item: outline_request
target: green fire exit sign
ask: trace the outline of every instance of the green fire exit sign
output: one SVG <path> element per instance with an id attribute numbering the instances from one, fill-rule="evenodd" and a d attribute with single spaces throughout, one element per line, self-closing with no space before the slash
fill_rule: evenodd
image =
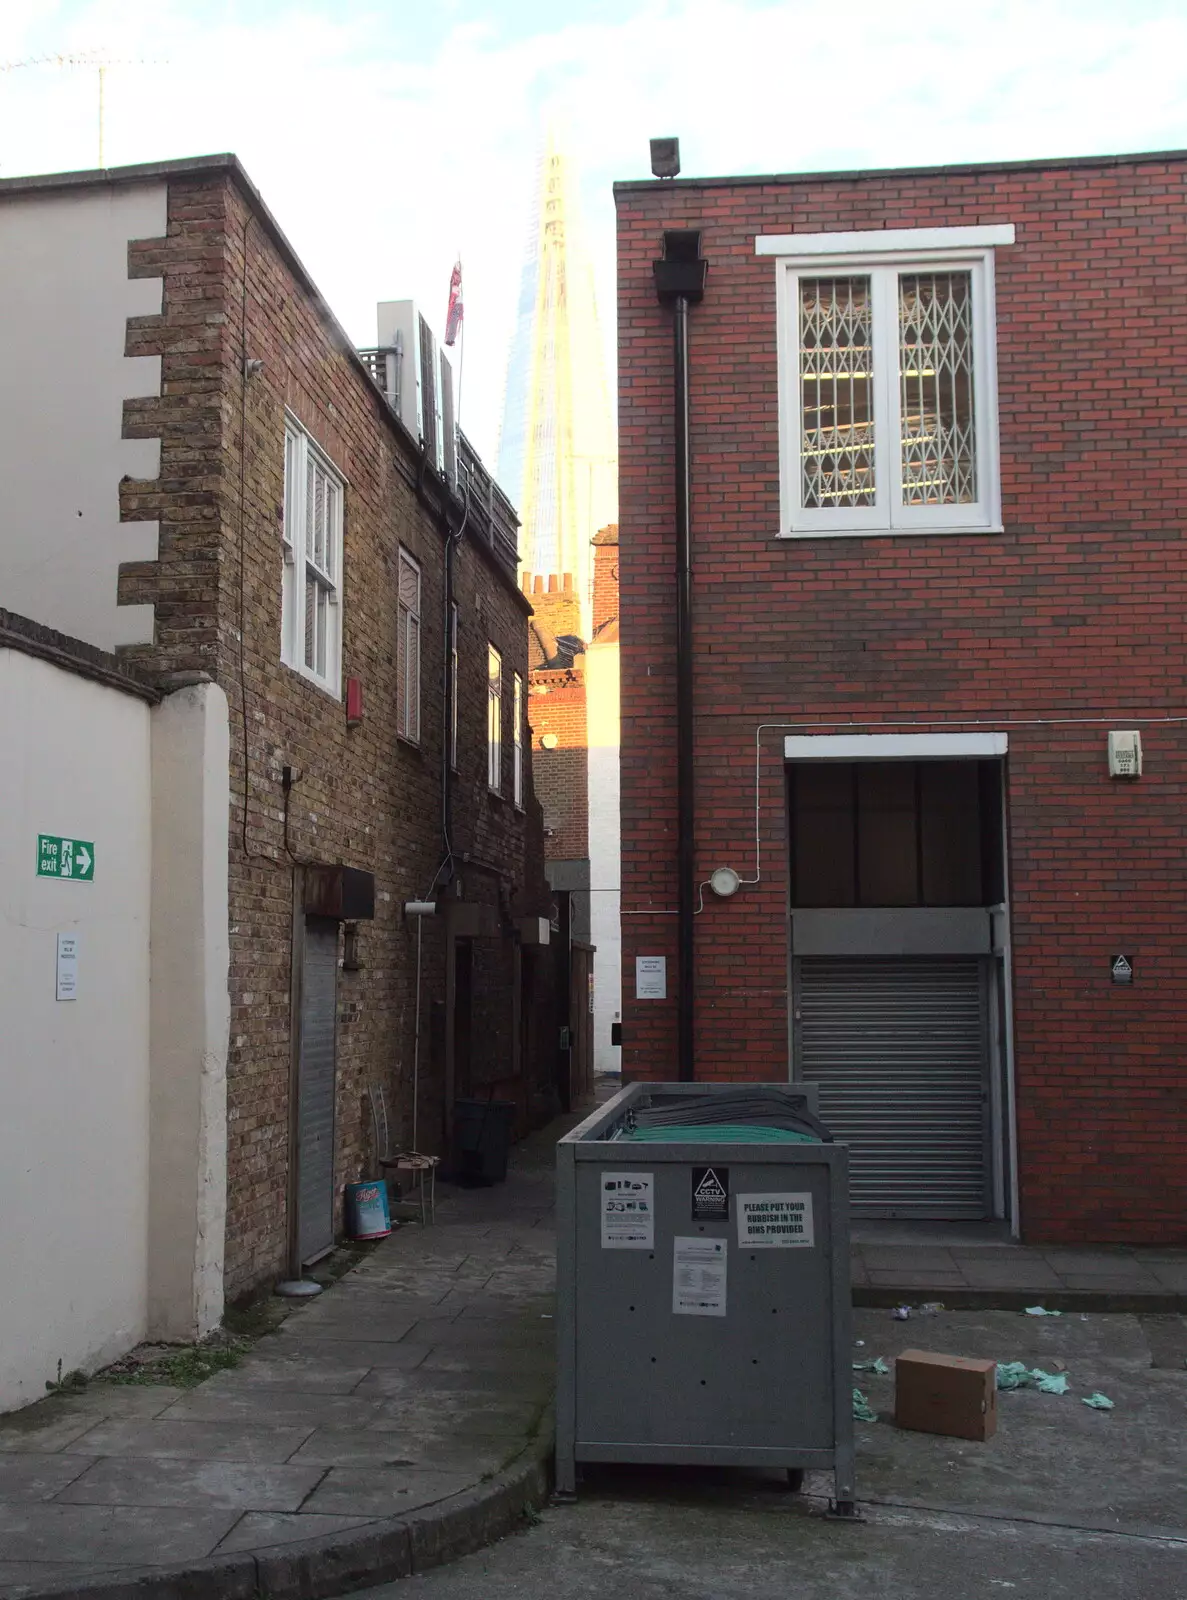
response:
<path id="1" fill-rule="evenodd" d="M 38 835 L 37 875 L 67 879 L 94 880 L 94 842 L 60 836 Z"/>

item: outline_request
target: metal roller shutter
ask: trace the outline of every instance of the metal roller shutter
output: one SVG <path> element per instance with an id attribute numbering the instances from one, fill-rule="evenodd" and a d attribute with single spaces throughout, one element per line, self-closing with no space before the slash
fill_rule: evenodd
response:
<path id="1" fill-rule="evenodd" d="M 301 1035 L 298 1077 L 298 1256 L 304 1265 L 331 1249 L 334 1243 L 333 1196 L 334 1126 L 336 1075 L 336 986 L 338 947 L 338 923 L 312 917 L 306 922 L 301 1013 Z"/>
<path id="2" fill-rule="evenodd" d="M 983 1218 L 987 1213 L 987 1096 L 988 1022 L 984 972 L 977 959 L 804 958 L 798 962 L 798 1064 L 800 1076 L 819 1085 L 820 1116 L 837 1138 L 849 1143 L 852 1208 L 854 1215 L 943 1219 Z"/>

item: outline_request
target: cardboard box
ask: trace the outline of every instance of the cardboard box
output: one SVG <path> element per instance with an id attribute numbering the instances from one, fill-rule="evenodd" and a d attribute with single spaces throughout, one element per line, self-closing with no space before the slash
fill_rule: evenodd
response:
<path id="1" fill-rule="evenodd" d="M 975 1440 L 987 1440 L 996 1433 L 996 1363 L 991 1360 L 973 1360 L 909 1349 L 897 1357 L 895 1379 L 895 1420 L 897 1427 Z"/>

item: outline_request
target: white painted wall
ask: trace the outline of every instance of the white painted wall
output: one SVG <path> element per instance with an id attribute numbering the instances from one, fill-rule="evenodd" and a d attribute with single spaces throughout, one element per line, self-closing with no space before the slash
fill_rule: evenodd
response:
<path id="1" fill-rule="evenodd" d="M 16 651 L 0 649 L 0 1261 L 0 1412 L 39 1398 L 58 1369 L 94 1369 L 142 1338 L 146 1327 L 149 1136 L 150 710 L 147 704 Z M 95 842 L 94 882 L 38 879 L 35 869 L 38 833 L 57 833 Z M 79 937 L 78 999 L 63 1003 L 55 999 L 56 935 L 62 931 Z"/>
<path id="2" fill-rule="evenodd" d="M 153 1338 L 188 1341 L 216 1327 L 222 1315 L 226 1199 L 229 912 L 228 904 L 229 724 L 226 695 L 216 684 L 185 687 L 164 700 L 152 713 L 151 1150 L 150 1173 L 148 1327 Z"/>
<path id="3" fill-rule="evenodd" d="M 622 996 L 620 898 L 621 867 L 620 786 L 619 644 L 595 642 L 586 649 L 585 662 L 587 698 L 590 888 L 590 938 L 596 949 L 594 960 L 594 1070 L 601 1073 L 621 1072 L 621 1048 L 611 1044 L 611 1023 L 621 1020 Z"/>
<path id="4" fill-rule="evenodd" d="M 159 441 L 121 439 L 123 399 L 160 394 L 160 358 L 124 356 L 127 317 L 161 312 L 161 279 L 128 280 L 128 241 L 165 235 L 166 186 L 156 184 L 118 188 L 104 186 L 56 194 L 4 195 L 0 202 L 0 455 L 0 604 L 18 613 L 106 649 L 153 640 L 152 606 L 116 607 L 119 563 L 156 558 L 158 523 L 119 521 L 118 485 L 121 477 L 156 478 L 159 468 Z"/>

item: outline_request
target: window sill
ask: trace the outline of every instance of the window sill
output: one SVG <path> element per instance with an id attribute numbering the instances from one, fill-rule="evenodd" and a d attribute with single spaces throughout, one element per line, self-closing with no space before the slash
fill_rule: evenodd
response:
<path id="1" fill-rule="evenodd" d="M 419 739 L 414 739 L 407 735 L 397 731 L 397 740 L 398 744 L 403 746 L 410 751 L 415 753 L 419 756 L 423 756 L 423 745 Z"/>
<path id="2" fill-rule="evenodd" d="M 321 678 L 304 666 L 282 659 L 282 664 L 307 683 L 316 688 L 341 706 L 342 702 L 341 690 L 326 680 Z"/>
<path id="3" fill-rule="evenodd" d="M 802 530 L 782 530 L 775 536 L 778 541 L 799 541 L 841 538 L 867 538 L 872 539 L 907 538 L 915 536 L 934 537 L 950 537 L 996 535 L 1004 533 L 1004 527 L 1001 523 L 967 526 L 923 526 L 904 528 L 846 528 Z"/>

